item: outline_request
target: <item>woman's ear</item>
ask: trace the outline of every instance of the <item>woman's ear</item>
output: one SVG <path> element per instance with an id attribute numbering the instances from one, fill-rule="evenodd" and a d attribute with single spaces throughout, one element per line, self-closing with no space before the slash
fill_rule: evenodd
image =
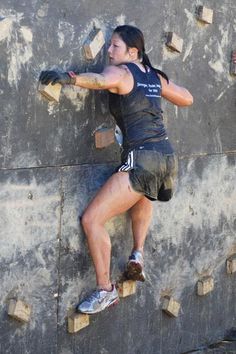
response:
<path id="1" fill-rule="evenodd" d="M 134 47 L 130 48 L 129 49 L 129 54 L 132 59 L 137 59 L 138 57 L 138 49 Z"/>

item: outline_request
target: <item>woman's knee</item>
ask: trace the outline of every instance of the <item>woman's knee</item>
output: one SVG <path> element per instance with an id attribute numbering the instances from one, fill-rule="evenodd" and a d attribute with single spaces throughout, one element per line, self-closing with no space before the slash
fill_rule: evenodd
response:
<path id="1" fill-rule="evenodd" d="M 99 225 L 102 225 L 102 223 L 98 218 L 96 214 L 96 213 L 93 212 L 93 210 L 85 210 L 81 218 L 81 223 L 83 228 L 85 232 L 86 233 L 93 230 L 95 228 Z"/>
<path id="2" fill-rule="evenodd" d="M 85 231 L 89 229 L 92 224 L 92 216 L 90 212 L 85 211 L 82 216 L 81 218 L 81 222 L 82 226 Z"/>

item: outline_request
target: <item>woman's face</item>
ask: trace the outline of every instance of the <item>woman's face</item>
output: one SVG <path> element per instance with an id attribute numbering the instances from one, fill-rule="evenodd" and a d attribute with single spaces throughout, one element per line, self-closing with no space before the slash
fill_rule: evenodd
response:
<path id="1" fill-rule="evenodd" d="M 125 62 L 130 62 L 137 59 L 137 55 L 138 51 L 136 48 L 128 48 L 126 44 L 117 33 L 114 33 L 111 38 L 111 42 L 110 45 L 108 49 L 109 63 L 112 65 L 118 65 Z"/>

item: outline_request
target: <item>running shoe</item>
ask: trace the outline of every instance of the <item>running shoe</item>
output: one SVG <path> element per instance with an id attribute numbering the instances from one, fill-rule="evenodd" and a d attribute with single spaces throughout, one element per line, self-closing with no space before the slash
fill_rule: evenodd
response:
<path id="1" fill-rule="evenodd" d="M 131 253 L 127 266 L 125 273 L 125 277 L 128 279 L 137 281 L 141 281 L 144 282 L 145 280 L 145 275 L 143 270 L 144 264 L 143 256 L 141 252 L 136 250 Z"/>
<path id="2" fill-rule="evenodd" d="M 118 303 L 119 302 L 119 298 L 117 290 L 114 284 L 113 283 L 111 291 L 107 291 L 103 289 L 96 289 L 93 293 L 80 303 L 76 306 L 76 311 L 79 312 L 89 314 L 94 314 L 104 310 L 105 309 L 109 307 Z"/>

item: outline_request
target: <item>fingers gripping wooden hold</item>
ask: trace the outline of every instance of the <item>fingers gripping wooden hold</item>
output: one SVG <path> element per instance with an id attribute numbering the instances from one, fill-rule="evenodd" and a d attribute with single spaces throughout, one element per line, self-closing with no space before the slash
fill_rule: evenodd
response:
<path id="1" fill-rule="evenodd" d="M 90 34 L 84 45 L 84 49 L 85 55 L 88 60 L 92 60 L 95 59 L 95 58 L 105 44 L 105 40 L 103 34 L 103 32 L 99 29 L 94 29 Z"/>
<path id="2" fill-rule="evenodd" d="M 31 313 L 31 306 L 30 306 L 22 301 L 20 300 L 11 299 L 9 303 L 8 311 L 8 315 L 22 322 L 29 322 L 30 317 Z"/>
<path id="3" fill-rule="evenodd" d="M 172 32 L 168 32 L 167 35 L 167 39 L 166 46 L 170 48 L 172 50 L 181 53 L 183 48 L 183 39 L 179 37 L 176 33 Z"/>
<path id="4" fill-rule="evenodd" d="M 44 85 L 39 82 L 38 89 L 38 90 L 47 100 L 57 102 L 58 104 L 59 100 L 62 86 L 58 83 L 52 86 L 50 82 L 48 85 Z"/>

